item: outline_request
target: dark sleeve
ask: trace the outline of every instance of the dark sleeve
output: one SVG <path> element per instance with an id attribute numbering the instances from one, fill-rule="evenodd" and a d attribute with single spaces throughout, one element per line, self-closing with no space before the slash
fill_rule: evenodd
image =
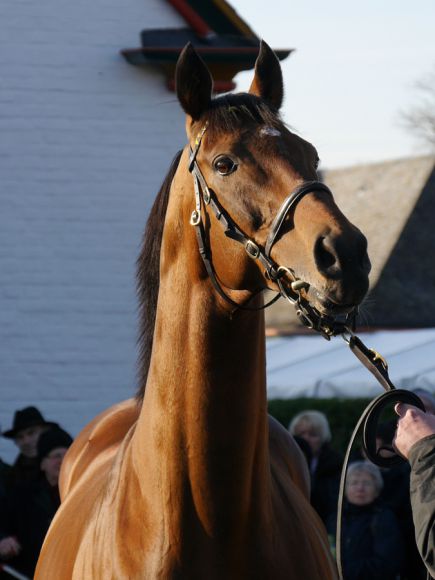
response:
<path id="1" fill-rule="evenodd" d="M 411 449 L 409 455 L 409 460 L 411 467 L 411 480 L 410 484 L 411 500 L 417 546 L 421 556 L 428 570 L 432 576 L 435 576 L 435 529 L 434 525 L 435 517 L 435 434 L 423 439 L 414 445 Z"/>

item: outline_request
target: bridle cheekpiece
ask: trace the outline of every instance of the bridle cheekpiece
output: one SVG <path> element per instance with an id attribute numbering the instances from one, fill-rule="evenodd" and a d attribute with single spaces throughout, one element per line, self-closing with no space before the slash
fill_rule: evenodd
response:
<path id="1" fill-rule="evenodd" d="M 221 297 L 236 309 L 257 310 L 266 308 L 275 302 L 282 296 L 293 305 L 299 318 L 304 325 L 319 332 L 328 340 L 332 337 L 343 332 L 347 325 L 351 324 L 354 314 L 348 315 L 344 321 L 321 314 L 302 296 L 301 291 L 309 287 L 308 283 L 297 278 L 291 268 L 277 264 L 271 257 L 271 251 L 278 238 L 286 218 L 304 196 L 315 191 L 323 192 L 333 196 L 330 190 L 324 183 L 317 181 L 306 181 L 301 184 L 287 196 L 278 211 L 271 225 L 264 248 L 259 245 L 245 234 L 220 203 L 215 193 L 209 188 L 198 164 L 196 158 L 209 123 L 205 123 L 196 137 L 193 148 L 190 146 L 189 169 L 193 176 L 195 199 L 195 208 L 191 213 L 190 224 L 195 227 L 199 250 L 208 274 L 214 287 Z M 213 267 L 210 250 L 207 241 L 201 217 L 202 206 L 209 206 L 218 221 L 224 229 L 225 235 L 243 245 L 247 254 L 251 259 L 259 261 L 264 269 L 264 274 L 267 279 L 275 283 L 277 287 L 277 295 L 270 301 L 259 308 L 253 308 L 246 305 L 241 305 L 232 300 L 224 290 Z"/>

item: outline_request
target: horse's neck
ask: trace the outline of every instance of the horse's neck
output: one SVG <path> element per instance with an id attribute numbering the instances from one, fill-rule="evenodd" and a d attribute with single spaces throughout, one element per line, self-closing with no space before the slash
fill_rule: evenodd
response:
<path id="1" fill-rule="evenodd" d="M 161 277 L 152 356 L 144 402 L 136 431 L 136 445 L 142 446 L 146 459 L 146 471 L 155 473 L 156 483 L 168 493 L 179 493 L 187 503 L 193 505 L 202 525 L 212 533 L 215 529 L 235 528 L 233 519 L 240 521 L 242 512 L 246 518 L 253 504 L 262 506 L 261 498 L 267 492 L 269 468 L 268 464 L 265 374 L 264 318 L 261 313 L 237 311 L 232 318 L 222 307 L 208 279 L 199 275 L 201 265 L 193 230 L 165 231 L 162 250 Z"/>

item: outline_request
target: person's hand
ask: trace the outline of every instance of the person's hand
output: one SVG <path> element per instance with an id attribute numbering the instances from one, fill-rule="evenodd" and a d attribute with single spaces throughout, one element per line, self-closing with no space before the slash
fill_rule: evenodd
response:
<path id="1" fill-rule="evenodd" d="M 398 422 L 395 436 L 393 442 L 393 446 L 401 455 L 407 459 L 412 446 L 424 437 L 435 434 L 435 415 L 429 414 L 422 411 L 416 407 L 398 402 L 395 407 L 395 411 L 400 418 Z"/>
<path id="2" fill-rule="evenodd" d="M 18 555 L 21 550 L 21 546 L 16 538 L 12 537 L 7 537 L 0 540 L 0 557 L 4 559 L 8 559 Z"/>

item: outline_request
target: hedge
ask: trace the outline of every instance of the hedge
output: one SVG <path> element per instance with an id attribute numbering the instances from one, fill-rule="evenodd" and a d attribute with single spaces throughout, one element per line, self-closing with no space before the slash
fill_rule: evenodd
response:
<path id="1" fill-rule="evenodd" d="M 364 409 L 372 399 L 362 398 L 353 399 L 335 398 L 322 399 L 314 398 L 297 398 L 295 399 L 275 399 L 268 402 L 269 413 L 287 428 L 291 419 L 299 412 L 307 409 L 322 411 L 327 417 L 330 425 L 332 437 L 331 446 L 340 452 L 344 453 L 352 433 Z M 392 416 L 393 412 L 387 410 L 381 420 Z"/>

